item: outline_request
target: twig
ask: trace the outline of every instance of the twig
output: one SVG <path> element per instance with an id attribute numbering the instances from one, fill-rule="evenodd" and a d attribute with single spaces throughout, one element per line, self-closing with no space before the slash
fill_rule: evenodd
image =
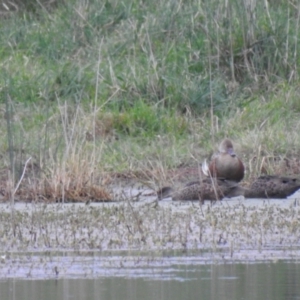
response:
<path id="1" fill-rule="evenodd" d="M 14 196 L 19 187 L 19 186 L 21 183 L 25 174 L 26 168 L 28 163 L 31 159 L 33 157 L 29 157 L 25 163 L 25 166 L 24 166 L 22 175 L 18 182 L 18 183 L 14 191 L 12 196 Z"/>

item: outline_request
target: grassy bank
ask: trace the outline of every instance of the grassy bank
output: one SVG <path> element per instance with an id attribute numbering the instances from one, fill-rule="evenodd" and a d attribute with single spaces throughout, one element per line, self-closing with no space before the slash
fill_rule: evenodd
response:
<path id="1" fill-rule="evenodd" d="M 276 1 L 254 4 L 250 1 L 208 1 L 173 2 L 168 0 L 148 3 L 134 0 L 98 2 L 73 0 L 66 3 L 40 1 L 14 2 L 15 6 L 6 6 L 6 18 L 0 21 L 1 65 L 1 121 L 2 134 L 0 140 L 2 191 L 6 199 L 12 196 L 19 180 L 23 180 L 21 186 L 31 187 L 25 198 L 45 199 L 74 198 L 80 200 L 110 198 L 104 189 L 115 173 L 124 173 L 148 180 L 154 185 L 161 180 L 165 170 L 182 166 L 192 166 L 209 156 L 223 137 L 227 136 L 233 139 L 238 152 L 248 167 L 247 177 L 255 176 L 263 171 L 269 173 L 299 173 L 298 161 L 300 140 L 298 132 L 300 107 L 298 80 L 298 58 L 300 6 L 295 2 Z"/>

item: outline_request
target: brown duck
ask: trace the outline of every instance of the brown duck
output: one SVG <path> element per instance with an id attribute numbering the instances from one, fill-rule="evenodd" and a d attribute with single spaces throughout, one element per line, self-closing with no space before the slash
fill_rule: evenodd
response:
<path id="1" fill-rule="evenodd" d="M 201 181 L 197 181 L 191 182 L 187 184 L 179 190 L 175 190 L 171 187 L 164 187 L 157 192 L 158 198 L 160 200 L 167 197 L 171 196 L 173 200 L 200 200 L 203 204 L 204 200 L 219 200 L 225 197 L 233 197 L 237 196 L 244 195 L 244 189 L 237 184 L 236 182 L 223 179 L 208 178 Z"/>
<path id="2" fill-rule="evenodd" d="M 211 161 L 207 167 L 206 160 L 202 167 L 203 172 L 208 176 L 230 180 L 238 182 L 242 180 L 244 176 L 244 166 L 241 160 L 237 156 L 234 150 L 233 144 L 231 140 L 226 138 L 220 144 L 218 153 L 213 155 Z"/>
<path id="3" fill-rule="evenodd" d="M 291 195 L 299 189 L 300 189 L 300 179 L 296 177 L 288 177 L 272 175 L 264 175 L 266 176 L 261 176 L 256 179 L 251 185 L 249 189 L 245 189 L 245 195 L 244 193 L 245 198 L 285 198 Z"/>

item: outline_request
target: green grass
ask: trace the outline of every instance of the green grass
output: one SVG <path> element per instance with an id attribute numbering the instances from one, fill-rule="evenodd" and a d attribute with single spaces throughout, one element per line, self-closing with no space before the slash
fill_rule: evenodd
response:
<path id="1" fill-rule="evenodd" d="M 98 103 L 113 102 L 122 100 L 133 102 L 142 100 L 182 109 L 187 106 L 191 107 L 199 113 L 210 108 L 212 100 L 216 110 L 226 107 L 233 98 L 226 89 L 227 84 L 235 80 L 243 87 L 260 88 L 270 84 L 297 78 L 298 74 L 297 36 L 297 19 L 283 2 L 268 8 L 270 19 L 261 6 L 257 4 L 255 17 L 247 22 L 244 4 L 231 1 L 227 7 L 217 1 L 208 4 L 191 1 L 185 4 L 166 1 L 141 5 L 139 1 L 127 0 L 122 2 L 108 2 L 104 3 L 92 2 L 86 4 L 79 1 L 70 1 L 47 14 L 43 9 L 33 14 L 27 11 L 14 16 L 2 23 L 0 41 L 2 45 L 2 61 L 13 84 L 13 89 L 26 89 L 27 93 L 22 97 L 16 93 L 17 101 L 40 101 L 39 91 L 48 99 L 52 99 L 54 91 L 63 99 L 90 102 L 95 99 L 96 73 L 99 64 L 98 91 Z M 244 94 L 242 87 L 238 94 Z"/>
<path id="2" fill-rule="evenodd" d="M 181 165 L 191 165 L 209 155 L 224 136 L 232 137 L 240 153 L 245 153 L 246 162 L 257 155 L 299 156 L 300 140 L 298 133 L 300 108 L 298 80 L 299 8 L 292 2 L 277 0 L 264 7 L 264 3 L 257 3 L 252 14 L 248 14 L 243 1 L 202 1 L 174 2 L 167 0 L 149 3 L 133 0 L 99 2 L 74 0 L 63 3 L 42 1 L 43 7 L 32 1 L 14 3 L 20 8 L 0 23 L 0 62 L 3 70 L 0 79 L 1 92 L 2 136 L 0 140 L 0 149 L 3 169 L 10 165 L 8 152 L 14 153 L 15 160 L 24 164 L 27 156 L 32 156 L 35 163 L 45 170 L 69 167 L 63 163 L 71 156 L 78 161 L 85 159 L 89 160 L 91 168 L 97 167 L 98 172 L 149 169 L 156 167 L 172 168 Z M 13 146 L 8 146 L 5 102 L 11 109 L 11 131 Z"/>

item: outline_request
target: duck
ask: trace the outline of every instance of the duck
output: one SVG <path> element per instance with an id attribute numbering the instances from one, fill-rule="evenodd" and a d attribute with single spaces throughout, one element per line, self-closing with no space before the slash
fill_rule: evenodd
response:
<path id="1" fill-rule="evenodd" d="M 206 159 L 202 165 L 202 170 L 205 175 L 217 178 L 221 178 L 232 181 L 239 182 L 244 178 L 245 168 L 243 163 L 239 157 L 238 158 L 234 150 L 233 144 L 231 140 L 227 138 L 222 140 L 219 146 L 218 152 L 213 155 L 211 160 L 209 164 L 207 164 Z"/>
<path id="2" fill-rule="evenodd" d="M 157 192 L 158 200 L 171 196 L 173 200 L 197 200 L 202 202 L 200 203 L 204 203 L 204 200 L 210 200 L 214 201 L 216 200 L 220 200 L 225 197 L 229 197 L 244 196 L 244 189 L 237 182 L 219 178 L 207 178 L 202 180 L 190 182 L 181 188 L 176 190 L 172 187 L 168 186 L 161 189 Z"/>
<path id="3" fill-rule="evenodd" d="M 255 179 L 252 183 L 248 189 L 245 189 L 244 196 L 246 198 L 273 198 L 282 199 L 287 197 L 291 195 L 297 191 L 300 187 L 300 178 L 296 177 L 281 176 L 275 175 L 264 175 Z"/>

